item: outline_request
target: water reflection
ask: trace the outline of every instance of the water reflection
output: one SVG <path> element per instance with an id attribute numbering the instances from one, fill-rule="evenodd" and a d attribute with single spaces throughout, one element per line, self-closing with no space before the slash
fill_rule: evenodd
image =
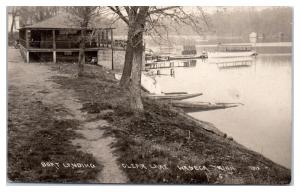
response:
<path id="1" fill-rule="evenodd" d="M 191 115 L 199 119 L 213 123 L 220 129 L 225 132 L 239 142 L 253 150 L 262 153 L 274 161 L 289 168 L 291 164 L 291 66 L 291 55 L 261 55 L 248 61 L 247 67 L 238 67 L 231 63 L 238 63 L 239 61 L 225 63 L 230 67 L 223 66 L 222 62 L 227 61 L 223 59 L 219 61 L 209 59 L 204 61 L 196 59 L 195 66 L 191 67 L 174 67 L 175 77 L 165 76 L 157 76 L 156 78 L 164 92 L 184 91 L 191 92 L 202 92 L 203 96 L 191 99 L 195 101 L 226 102 L 236 102 L 243 103 L 244 106 L 229 109 L 212 111 L 191 113 Z M 168 69 L 160 69 L 162 73 L 167 73 Z"/>

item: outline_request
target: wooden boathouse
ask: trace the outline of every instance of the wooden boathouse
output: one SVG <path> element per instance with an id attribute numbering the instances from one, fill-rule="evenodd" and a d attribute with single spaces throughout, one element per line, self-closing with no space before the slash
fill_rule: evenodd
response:
<path id="1" fill-rule="evenodd" d="M 66 14 L 61 14 L 32 25 L 23 27 L 19 29 L 19 34 L 20 50 L 22 55 L 26 62 L 42 61 L 59 62 L 78 62 L 79 48 L 82 28 L 70 19 L 70 15 Z M 88 62 L 96 59 L 98 62 L 105 57 L 111 57 L 108 59 L 111 63 L 113 69 L 114 51 L 120 49 L 124 51 L 124 47 L 119 47 L 121 46 L 114 47 L 113 28 L 108 24 L 98 22 L 90 24 L 86 30 L 85 45 L 85 53 L 86 57 L 84 61 Z"/>

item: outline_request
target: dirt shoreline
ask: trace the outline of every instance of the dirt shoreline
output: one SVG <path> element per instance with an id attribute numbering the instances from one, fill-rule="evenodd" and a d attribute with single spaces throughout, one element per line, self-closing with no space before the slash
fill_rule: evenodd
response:
<path id="1" fill-rule="evenodd" d="M 105 119 L 113 126 L 105 129 L 107 135 L 115 137 L 117 142 L 113 144 L 120 166 L 126 174 L 129 180 L 128 183 L 142 183 L 149 184 L 153 183 L 198 184 L 290 184 L 291 171 L 269 160 L 258 153 L 250 150 L 235 141 L 231 138 L 227 138 L 225 133 L 224 133 L 209 123 L 197 120 L 178 110 L 173 108 L 165 102 L 155 101 L 145 98 L 143 100 L 145 110 L 144 117 L 140 118 L 135 118 L 127 105 L 128 96 L 124 91 L 120 89 L 112 71 L 96 66 L 87 65 L 84 77 L 77 79 L 54 78 L 54 81 L 61 85 L 65 89 L 71 89 L 75 91 L 79 100 L 83 103 L 83 110 L 90 114 L 93 114 L 95 119 Z M 70 73 L 70 67 L 67 65 L 61 65 L 61 73 Z M 88 94 L 90 98 L 85 97 Z"/>

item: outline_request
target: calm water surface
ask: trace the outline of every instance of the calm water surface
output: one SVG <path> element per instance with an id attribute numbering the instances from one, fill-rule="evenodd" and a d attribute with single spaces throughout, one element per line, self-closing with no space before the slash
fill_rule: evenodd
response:
<path id="1" fill-rule="evenodd" d="M 191 101 L 232 102 L 239 102 L 245 105 L 233 108 L 210 111 L 190 113 L 191 116 L 201 120 L 211 122 L 218 128 L 229 136 L 233 137 L 236 141 L 253 150 L 261 153 L 275 162 L 290 168 L 291 164 L 291 134 L 292 130 L 291 125 L 291 88 L 292 69 L 291 55 L 287 54 L 272 54 L 268 55 L 260 55 L 255 58 L 246 58 L 244 63 L 234 61 L 229 59 L 217 59 L 186 61 L 179 62 L 187 62 L 192 66 L 186 67 L 175 68 L 175 78 L 168 75 L 155 76 L 164 92 L 168 92 L 177 91 L 202 92 L 203 96 L 191 99 Z M 170 69 L 160 69 L 162 74 L 169 74 Z M 247 64 L 247 66 L 233 67 L 229 66 L 240 64 Z M 220 62 L 227 62 L 226 64 Z"/>

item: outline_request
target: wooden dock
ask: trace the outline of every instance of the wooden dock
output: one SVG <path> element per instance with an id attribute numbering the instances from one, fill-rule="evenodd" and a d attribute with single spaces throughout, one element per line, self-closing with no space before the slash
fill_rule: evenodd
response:
<path id="1" fill-rule="evenodd" d="M 227 58 L 221 58 L 223 59 L 210 60 L 210 63 L 216 64 L 219 69 L 234 68 L 244 67 L 248 67 L 252 65 L 253 61 L 254 61 L 253 58 L 237 58 L 231 59 Z"/>
<path id="2" fill-rule="evenodd" d="M 176 62 L 166 61 L 156 62 L 146 63 L 145 66 L 146 69 L 153 69 L 166 68 L 183 67 L 195 67 L 197 61 L 192 59 L 193 60 L 183 60 L 180 62 Z"/>

